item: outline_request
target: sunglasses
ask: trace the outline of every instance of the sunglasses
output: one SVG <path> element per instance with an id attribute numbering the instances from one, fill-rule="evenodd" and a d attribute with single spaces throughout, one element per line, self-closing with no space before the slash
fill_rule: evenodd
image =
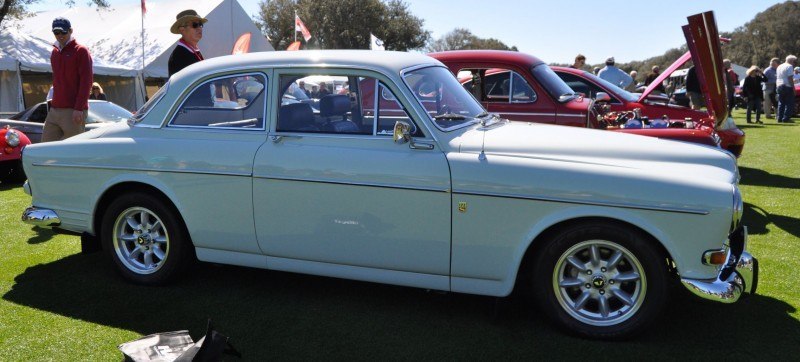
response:
<path id="1" fill-rule="evenodd" d="M 93 87 L 92 90 L 99 90 L 99 88 L 97 87 Z"/>
<path id="2" fill-rule="evenodd" d="M 199 27 L 199 28 L 203 28 L 204 26 L 205 25 L 201 22 L 192 22 L 192 23 L 184 25 L 184 27 L 186 27 L 190 26 L 195 29 Z"/>
<path id="3" fill-rule="evenodd" d="M 68 33 L 66 31 L 58 30 L 54 30 L 53 33 L 55 35 L 64 35 Z"/>

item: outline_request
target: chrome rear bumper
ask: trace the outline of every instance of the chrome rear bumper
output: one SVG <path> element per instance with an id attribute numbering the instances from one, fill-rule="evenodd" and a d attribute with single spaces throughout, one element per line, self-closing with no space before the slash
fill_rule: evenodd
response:
<path id="1" fill-rule="evenodd" d="M 742 293 L 755 293 L 758 280 L 758 260 L 745 250 L 747 237 L 747 227 L 741 226 L 729 235 L 730 249 L 728 263 L 721 269 L 717 278 L 713 280 L 704 280 L 681 278 L 682 284 L 694 294 L 703 298 L 724 303 L 734 303 L 741 297 Z"/>
<path id="2" fill-rule="evenodd" d="M 22 222 L 36 226 L 46 228 L 56 227 L 61 225 L 61 220 L 55 211 L 47 209 L 32 207 L 28 207 L 24 212 L 22 216 Z"/>

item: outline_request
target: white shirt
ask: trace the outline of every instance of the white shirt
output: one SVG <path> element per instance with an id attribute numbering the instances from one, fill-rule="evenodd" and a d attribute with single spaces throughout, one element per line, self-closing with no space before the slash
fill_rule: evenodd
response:
<path id="1" fill-rule="evenodd" d="M 776 86 L 780 87 L 781 85 L 793 86 L 793 72 L 794 66 L 788 63 L 784 63 L 779 65 L 776 71 Z"/>

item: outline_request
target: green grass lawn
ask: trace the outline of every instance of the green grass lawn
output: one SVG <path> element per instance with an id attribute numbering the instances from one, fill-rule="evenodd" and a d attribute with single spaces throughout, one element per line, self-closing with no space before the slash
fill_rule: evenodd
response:
<path id="1" fill-rule="evenodd" d="M 248 360 L 279 359 L 552 359 L 713 359 L 795 359 L 800 351 L 800 274 L 800 206 L 800 125 L 779 125 L 769 119 L 766 125 L 751 127 L 743 121 L 743 112 L 736 112 L 737 122 L 747 133 L 747 145 L 739 162 L 746 209 L 744 220 L 750 231 L 750 251 L 759 258 L 761 270 L 758 294 L 732 306 L 712 303 L 689 296 L 680 287 L 658 324 L 634 341 L 609 343 L 577 339 L 558 332 L 520 297 L 498 298 L 431 292 L 425 290 L 201 263 L 188 278 L 168 287 L 145 287 L 129 284 L 116 275 L 103 253 L 80 254 L 80 237 L 31 228 L 18 220 L 30 200 L 19 185 L 0 185 L 0 361 L 59 360 L 121 360 L 116 345 L 155 332 L 188 329 L 196 340 L 203 334 L 207 317 L 213 319 L 218 329 L 227 335 Z"/>

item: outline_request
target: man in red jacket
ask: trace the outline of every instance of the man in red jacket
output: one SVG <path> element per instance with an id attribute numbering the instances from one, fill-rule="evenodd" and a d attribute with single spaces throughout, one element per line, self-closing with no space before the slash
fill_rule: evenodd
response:
<path id="1" fill-rule="evenodd" d="M 78 44 L 72 36 L 73 31 L 69 20 L 60 17 L 53 20 L 52 28 L 56 41 L 50 58 L 53 74 L 53 96 L 50 109 L 45 122 L 41 142 L 61 140 L 84 132 L 86 119 L 88 114 L 88 100 L 93 80 L 92 58 L 88 50 L 85 46 Z"/>

